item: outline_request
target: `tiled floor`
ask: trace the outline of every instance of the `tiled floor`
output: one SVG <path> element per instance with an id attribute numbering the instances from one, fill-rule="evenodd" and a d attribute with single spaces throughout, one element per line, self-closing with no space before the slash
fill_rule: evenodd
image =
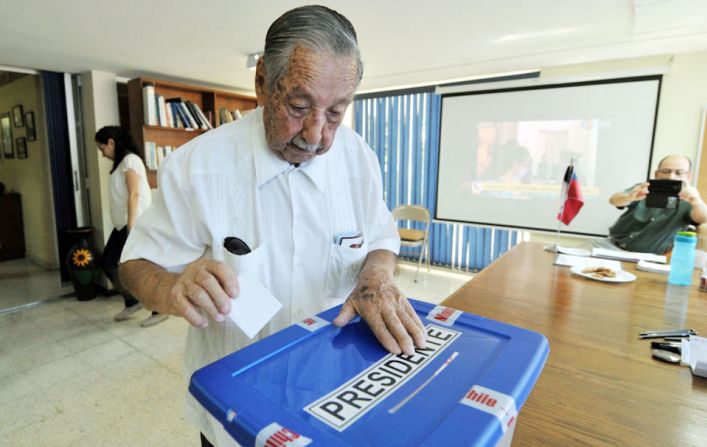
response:
<path id="1" fill-rule="evenodd" d="M 116 296 L 110 298 L 100 297 L 90 302 L 80 302 L 73 298 L 61 298 L 0 315 L 0 444 L 11 446 L 199 446 L 198 432 L 184 420 L 182 409 L 184 382 L 181 376 L 183 347 L 187 322 L 174 317 L 154 327 L 143 329 L 138 323 L 150 313 L 142 310 L 130 320 L 119 323 L 112 322 L 112 316 L 122 308 L 122 300 Z M 437 303 L 468 280 L 471 276 L 433 269 L 431 273 L 420 273 L 420 282 L 413 283 L 414 267 L 402 264 L 400 275 L 396 278 L 401 289 L 407 296 Z"/>
<path id="2" fill-rule="evenodd" d="M 28 258 L 0 262 L 0 309 L 5 309 L 47 298 L 60 296 L 73 291 L 70 286 L 62 287 L 58 270 L 46 270 L 34 263 Z"/>

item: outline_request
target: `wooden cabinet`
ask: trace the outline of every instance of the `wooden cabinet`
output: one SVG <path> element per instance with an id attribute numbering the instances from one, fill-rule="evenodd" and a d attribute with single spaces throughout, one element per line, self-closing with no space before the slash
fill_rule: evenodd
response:
<path id="1" fill-rule="evenodd" d="M 5 194 L 0 194 L 0 215 L 2 216 L 0 228 L 0 261 L 22 258 L 25 256 L 25 240 L 23 226 L 21 199 L 20 193 L 7 193 Z"/>
<path id="2" fill-rule="evenodd" d="M 217 126 L 219 110 L 223 108 L 230 110 L 245 110 L 254 109 L 257 104 L 254 97 L 221 90 L 145 77 L 132 79 L 128 83 L 128 95 L 130 132 L 138 148 L 144 157 L 145 142 L 152 142 L 159 146 L 165 146 L 178 147 L 206 131 L 201 129 L 189 130 L 178 128 L 150 125 L 145 124 L 145 113 L 143 107 L 143 87 L 148 86 L 154 87 L 155 94 L 162 95 L 165 99 L 180 98 L 184 101 L 189 101 L 200 108 L 213 127 Z M 148 170 L 148 177 L 151 187 L 156 188 L 156 171 Z"/>

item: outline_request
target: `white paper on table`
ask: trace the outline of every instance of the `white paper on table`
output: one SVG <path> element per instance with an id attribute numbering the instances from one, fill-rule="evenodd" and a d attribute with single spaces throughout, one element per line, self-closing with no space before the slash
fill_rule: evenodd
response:
<path id="1" fill-rule="evenodd" d="M 601 259 L 582 256 L 578 256 L 559 254 L 556 258 L 554 264 L 560 266 L 564 266 L 573 267 L 578 266 L 582 268 L 591 267 L 601 267 L 608 268 L 617 272 L 623 270 L 620 262 L 615 260 Z"/>
<path id="2" fill-rule="evenodd" d="M 283 306 L 258 279 L 255 273 L 247 272 L 238 276 L 240 291 L 240 295 L 231 301 L 231 311 L 229 316 L 248 337 L 252 339 L 274 316 Z"/>
<path id="3" fill-rule="evenodd" d="M 572 247 L 567 247 L 557 246 L 557 252 L 562 254 L 576 256 L 587 256 L 587 257 L 591 255 L 590 251 L 585 249 Z"/>
<path id="4" fill-rule="evenodd" d="M 637 262 L 641 260 L 658 263 L 666 263 L 667 259 L 665 255 L 658 255 L 651 253 L 634 252 L 618 250 L 613 250 L 595 247 L 592 251 L 592 256 L 596 257 L 619 260 L 629 262 Z"/>
<path id="5" fill-rule="evenodd" d="M 693 374 L 703 377 L 707 377 L 707 338 L 692 335 L 688 340 L 682 340 L 681 353 L 682 363 L 690 366 Z"/>

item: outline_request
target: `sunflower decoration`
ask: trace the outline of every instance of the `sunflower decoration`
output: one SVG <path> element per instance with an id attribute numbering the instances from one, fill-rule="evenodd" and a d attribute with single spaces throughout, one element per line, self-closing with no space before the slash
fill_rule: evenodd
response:
<path id="1" fill-rule="evenodd" d="M 86 267 L 92 260 L 92 255 L 88 250 L 84 249 L 77 249 L 73 254 L 72 261 L 75 266 L 79 268 Z"/>

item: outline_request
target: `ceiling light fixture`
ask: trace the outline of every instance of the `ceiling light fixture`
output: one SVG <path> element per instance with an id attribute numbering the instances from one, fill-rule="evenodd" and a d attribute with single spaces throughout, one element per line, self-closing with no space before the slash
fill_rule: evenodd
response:
<path id="1" fill-rule="evenodd" d="M 259 53 L 252 53 L 247 56 L 246 68 L 251 70 L 255 70 L 257 63 L 258 59 L 262 56 L 262 52 L 257 52 Z"/>

